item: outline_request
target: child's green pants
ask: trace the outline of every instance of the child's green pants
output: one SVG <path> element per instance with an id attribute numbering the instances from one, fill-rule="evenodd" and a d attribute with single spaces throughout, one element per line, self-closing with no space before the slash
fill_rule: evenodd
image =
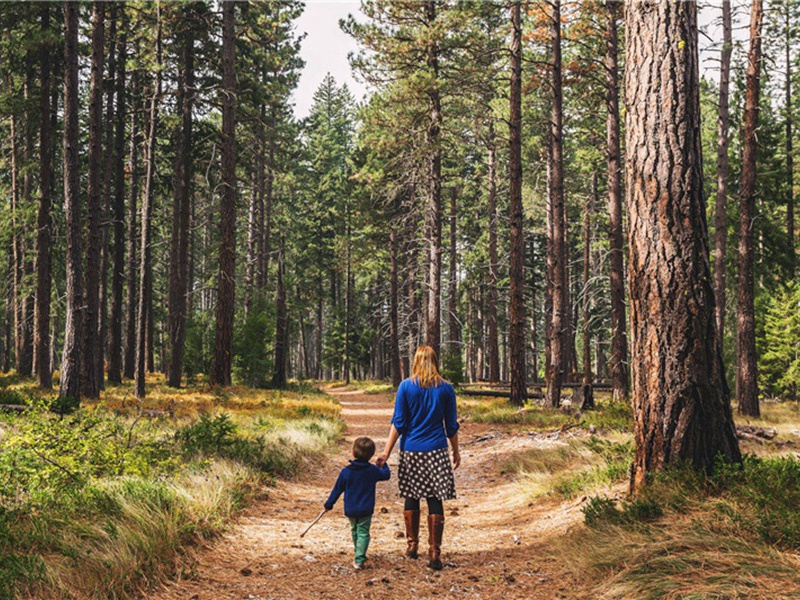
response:
<path id="1" fill-rule="evenodd" d="M 370 530 L 372 515 L 364 517 L 349 518 L 351 526 L 351 534 L 355 551 L 355 562 L 361 564 L 365 563 L 366 555 L 370 540 Z"/>

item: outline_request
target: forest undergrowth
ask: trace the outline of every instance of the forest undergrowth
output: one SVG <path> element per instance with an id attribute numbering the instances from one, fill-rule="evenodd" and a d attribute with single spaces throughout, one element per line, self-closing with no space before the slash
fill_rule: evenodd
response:
<path id="1" fill-rule="evenodd" d="M 236 513 L 263 494 L 269 494 L 269 484 L 274 478 L 293 475 L 307 458 L 320 455 L 342 432 L 337 401 L 309 386 L 296 385 L 287 392 L 234 387 L 219 389 L 197 386 L 177 390 L 166 387 L 160 377 L 152 377 L 147 403 L 133 402 L 130 384 L 109 388 L 94 402 L 69 415 L 57 415 L 47 409 L 53 398 L 34 390 L 33 384 L 10 377 L 0 381 L 0 403 L 30 405 L 30 410 L 0 414 L 0 598 L 125 598 L 150 582 L 190 568 L 192 548 L 225 530 Z"/>

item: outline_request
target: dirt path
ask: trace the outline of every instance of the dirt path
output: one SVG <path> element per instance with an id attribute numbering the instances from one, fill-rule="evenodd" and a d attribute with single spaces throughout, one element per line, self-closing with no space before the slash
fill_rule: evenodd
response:
<path id="1" fill-rule="evenodd" d="M 490 427 L 466 423 L 461 427 L 462 465 L 455 475 L 459 499 L 445 504 L 446 520 L 443 547 L 444 571 L 432 572 L 423 558 L 414 562 L 404 558 L 402 503 L 396 488 L 397 451 L 388 462 L 393 469 L 393 480 L 379 484 L 367 570 L 353 571 L 349 525 L 342 513 L 342 502 L 301 540 L 298 535 L 319 512 L 341 467 L 348 463 L 352 439 L 362 435 L 373 437 L 380 449 L 386 438 L 392 410 L 392 398 L 389 394 L 367 395 L 353 390 L 329 390 L 340 399 L 347 435 L 334 456 L 309 465 L 301 479 L 281 482 L 268 491 L 268 498 L 249 508 L 229 533 L 199 552 L 196 563 L 187 578 L 165 584 L 145 598 L 149 600 L 225 600 L 229 599 L 318 600 L 397 598 L 553 599 L 570 597 L 570 581 L 546 553 L 547 543 L 580 519 L 578 504 L 529 504 L 519 492 L 516 483 L 501 470 L 505 459 L 529 446 L 554 443 L 526 436 L 512 436 Z M 424 513 L 420 552 L 428 550 Z"/>

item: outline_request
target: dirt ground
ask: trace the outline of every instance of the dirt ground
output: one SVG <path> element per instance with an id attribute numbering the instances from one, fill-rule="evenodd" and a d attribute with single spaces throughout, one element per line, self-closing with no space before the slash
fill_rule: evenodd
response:
<path id="1" fill-rule="evenodd" d="M 548 551 L 548 543 L 581 520 L 580 503 L 527 502 L 511 476 L 502 470 L 507 458 L 531 446 L 558 443 L 544 436 L 515 435 L 500 427 L 463 423 L 461 428 L 462 466 L 456 472 L 458 499 L 447 503 L 443 548 L 444 570 L 435 573 L 426 566 L 427 535 L 423 513 L 419 561 L 404 558 L 403 500 L 398 496 L 396 479 L 397 451 L 390 457 L 393 479 L 379 485 L 366 570 L 358 572 L 352 568 L 352 545 L 342 500 L 302 539 L 298 536 L 319 513 L 340 469 L 348 462 L 352 440 L 362 434 L 374 438 L 380 451 L 388 433 L 393 401 L 391 394 L 367 395 L 355 390 L 333 389 L 328 392 L 338 397 L 347 426 L 345 439 L 330 457 L 308 464 L 299 478 L 280 482 L 236 522 L 228 534 L 201 549 L 180 578 L 162 585 L 144 597 L 148 600 L 218 600 L 228 599 L 289 600 L 321 600 L 391 598 L 484 599 L 539 599 L 570 598 L 575 581 L 559 569 L 558 562 Z"/>

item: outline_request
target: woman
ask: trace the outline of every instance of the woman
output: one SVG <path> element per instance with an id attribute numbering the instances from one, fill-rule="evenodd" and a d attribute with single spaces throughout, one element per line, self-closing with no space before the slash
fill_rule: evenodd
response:
<path id="1" fill-rule="evenodd" d="M 457 498 L 453 472 L 460 464 L 456 402 L 453 386 L 442 378 L 439 372 L 437 355 L 430 346 L 421 346 L 415 353 L 412 376 L 401 383 L 397 391 L 391 430 L 384 452 L 375 461 L 381 467 L 387 460 L 396 442 L 400 438 L 400 456 L 398 474 L 400 496 L 405 498 L 404 514 L 407 540 L 406 557 L 418 558 L 420 515 L 420 499 L 426 498 L 428 507 L 429 565 L 432 569 L 441 570 L 441 543 L 444 525 L 443 501 Z M 452 449 L 452 468 L 447 448 L 448 438 Z"/>

